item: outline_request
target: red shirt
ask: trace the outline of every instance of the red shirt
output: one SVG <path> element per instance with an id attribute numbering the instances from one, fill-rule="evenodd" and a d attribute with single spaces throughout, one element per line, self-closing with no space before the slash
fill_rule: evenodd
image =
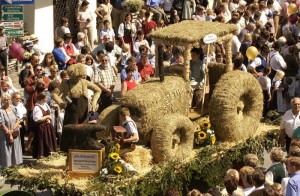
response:
<path id="1" fill-rule="evenodd" d="M 145 81 L 147 77 L 153 77 L 155 72 L 154 69 L 151 64 L 147 63 L 146 65 L 143 65 L 141 62 L 137 64 L 139 73 L 140 73 L 142 80 L 143 81 Z"/>
<path id="2" fill-rule="evenodd" d="M 142 29 L 144 32 L 145 37 L 147 35 L 151 32 L 151 29 L 153 29 L 157 28 L 157 25 L 155 21 L 151 20 L 148 22 L 145 20 L 142 22 Z"/>
<path id="3" fill-rule="evenodd" d="M 127 85 L 127 91 L 131 90 L 136 87 L 136 84 L 134 80 L 132 81 L 124 80 L 124 81 Z"/>

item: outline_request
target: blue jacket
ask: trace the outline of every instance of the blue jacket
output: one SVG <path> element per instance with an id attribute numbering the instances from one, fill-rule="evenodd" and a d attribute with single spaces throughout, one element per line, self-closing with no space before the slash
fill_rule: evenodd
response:
<path id="1" fill-rule="evenodd" d="M 52 52 L 56 62 L 58 66 L 59 70 L 62 70 L 66 69 L 65 56 L 64 51 L 63 53 L 62 49 L 56 48 L 54 48 Z"/>

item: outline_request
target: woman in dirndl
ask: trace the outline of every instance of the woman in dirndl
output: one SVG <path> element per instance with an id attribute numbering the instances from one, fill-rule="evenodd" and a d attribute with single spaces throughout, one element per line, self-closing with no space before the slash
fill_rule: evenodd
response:
<path id="1" fill-rule="evenodd" d="M 46 103 L 48 98 L 46 93 L 42 92 L 37 95 L 37 102 L 35 105 L 33 112 L 33 119 L 35 123 L 36 129 L 35 128 L 33 147 L 33 158 L 40 158 L 50 156 L 51 152 L 55 152 L 57 144 L 55 130 L 51 122 L 52 118 L 50 113 L 51 111 L 50 106 Z"/>
<path id="2" fill-rule="evenodd" d="M 121 48 L 126 43 L 130 45 L 131 54 L 133 51 L 133 38 L 135 37 L 136 33 L 136 27 L 134 23 L 132 23 L 132 15 L 131 13 L 127 13 L 125 17 L 125 22 L 120 24 L 118 31 L 118 36 L 120 40 L 120 44 Z"/>

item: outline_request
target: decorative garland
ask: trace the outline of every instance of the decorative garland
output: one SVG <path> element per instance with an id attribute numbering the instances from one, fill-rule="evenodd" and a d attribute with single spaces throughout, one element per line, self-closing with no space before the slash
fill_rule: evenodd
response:
<path id="1" fill-rule="evenodd" d="M 222 143 L 195 150 L 197 154 L 195 157 L 185 163 L 179 163 L 175 161 L 169 162 L 162 162 L 154 166 L 150 172 L 141 178 L 136 177 L 134 174 L 127 172 L 122 173 L 122 175 L 109 175 L 105 176 L 101 175 L 96 178 L 91 180 L 89 186 L 84 192 L 78 189 L 72 184 L 64 184 L 60 185 L 56 180 L 51 181 L 41 174 L 40 178 L 24 177 L 17 172 L 17 169 L 26 166 L 15 166 L 10 168 L 6 168 L 3 172 L 8 180 L 19 183 L 22 189 L 34 192 L 37 190 L 50 189 L 56 195 L 83 195 L 81 194 L 96 195 L 102 194 L 109 195 L 115 195 L 119 194 L 128 195 L 162 195 L 170 188 L 175 188 L 181 191 L 187 191 L 189 183 L 200 179 L 211 187 L 215 187 L 223 184 L 223 178 L 227 170 L 232 167 L 234 162 L 242 162 L 244 155 L 248 153 L 256 153 L 263 163 L 263 153 L 265 148 L 268 151 L 277 144 L 279 134 L 279 130 L 271 130 L 267 132 L 237 144 L 227 143 Z"/>

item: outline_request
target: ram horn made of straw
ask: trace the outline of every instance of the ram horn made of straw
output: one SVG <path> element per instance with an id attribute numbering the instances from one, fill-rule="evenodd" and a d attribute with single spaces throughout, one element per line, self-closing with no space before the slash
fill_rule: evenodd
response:
<path id="1" fill-rule="evenodd" d="M 257 131 L 262 113 L 263 103 L 263 96 L 261 88 L 256 78 L 254 78 L 251 74 L 240 71 L 232 71 L 223 75 L 215 87 L 210 102 L 209 112 L 212 125 L 215 129 L 217 140 L 222 141 L 237 141 L 251 137 Z"/>

